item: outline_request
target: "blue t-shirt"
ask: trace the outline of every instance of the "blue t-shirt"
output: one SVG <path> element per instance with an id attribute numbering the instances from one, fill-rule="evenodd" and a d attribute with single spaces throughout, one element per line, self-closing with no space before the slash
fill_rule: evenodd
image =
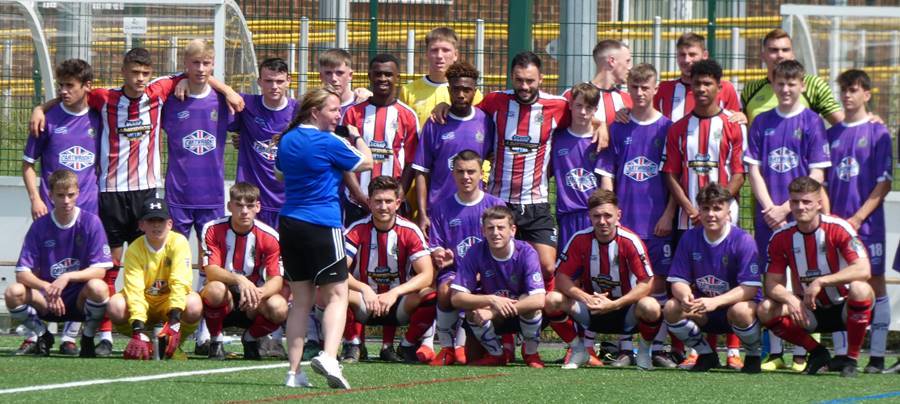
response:
<path id="1" fill-rule="evenodd" d="M 280 142 L 276 159 L 276 168 L 284 174 L 286 200 L 281 210 L 280 215 L 318 225 L 338 228 L 342 226 L 338 189 L 344 171 L 353 171 L 363 160 L 363 155 L 345 140 L 330 132 L 324 132 L 311 125 L 300 125 L 284 134 Z"/>

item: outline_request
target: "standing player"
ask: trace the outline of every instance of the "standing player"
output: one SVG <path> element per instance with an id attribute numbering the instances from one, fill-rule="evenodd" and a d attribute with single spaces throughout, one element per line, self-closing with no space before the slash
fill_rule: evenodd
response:
<path id="1" fill-rule="evenodd" d="M 593 117 L 597 123 L 611 124 L 615 120 L 617 112 L 621 110 L 629 110 L 632 106 L 632 101 L 628 93 L 622 90 L 621 86 L 625 85 L 629 72 L 632 67 L 632 57 L 630 49 L 622 41 L 610 39 L 601 41 L 593 48 L 592 55 L 597 71 L 594 77 L 589 83 L 599 90 L 599 95 Z M 571 88 L 562 94 L 569 102 L 573 100 Z"/>
<path id="2" fill-rule="evenodd" d="M 618 199 L 625 208 L 622 212 L 621 223 L 640 237 L 645 246 L 655 274 L 651 283 L 651 296 L 657 299 L 660 305 L 664 305 L 668 297 L 666 278 L 673 254 L 672 237 L 672 227 L 676 210 L 675 200 L 670 196 L 660 172 L 665 160 L 665 150 L 666 136 L 672 122 L 653 108 L 652 100 L 657 88 L 657 72 L 650 64 L 640 64 L 631 70 L 627 78 L 629 94 L 634 104 L 627 123 L 614 122 L 610 127 L 610 145 L 599 155 L 595 172 L 600 176 L 602 189 L 615 190 Z M 665 326 L 654 341 L 652 359 L 655 366 L 672 368 L 676 364 L 662 352 L 662 343 L 665 337 Z M 632 359 L 626 342 L 623 361 Z"/>
<path id="3" fill-rule="evenodd" d="M 283 271 L 281 263 L 278 233 L 267 225 L 254 219 L 260 210 L 259 189 L 249 183 L 237 182 L 229 190 L 228 209 L 231 215 L 211 221 L 204 226 L 202 234 L 203 268 L 208 281 L 200 293 L 204 308 L 204 316 L 212 338 L 208 353 L 209 359 L 225 359 L 222 331 L 223 327 L 238 326 L 246 329 L 241 339 L 245 359 L 261 359 L 259 339 L 276 330 L 287 318 L 288 306 L 286 298 L 287 290 L 283 288 Z"/>
<path id="4" fill-rule="evenodd" d="M 467 62 L 457 62 L 446 69 L 446 76 L 449 83 L 449 95 L 450 108 L 444 125 L 428 119 L 421 131 L 413 166 L 416 171 L 416 190 L 418 214 L 417 219 L 419 226 L 424 232 L 428 232 L 431 225 L 430 214 L 432 206 L 451 197 L 455 191 L 451 173 L 453 169 L 453 160 L 458 153 L 464 150 L 473 150 L 483 159 L 492 152 L 494 129 L 492 120 L 480 109 L 473 106 L 477 91 L 479 72 Z"/>
<path id="5" fill-rule="evenodd" d="M 496 366 L 508 363 L 498 334 L 520 331 L 524 339 L 523 350 L 523 360 L 529 367 L 538 368 L 545 367 L 538 353 L 542 316 L 546 294 L 538 254 L 527 242 L 513 239 L 516 229 L 512 210 L 503 206 L 493 206 L 485 210 L 482 216 L 482 228 L 484 240 L 471 246 L 458 264 L 456 276 L 451 285 L 453 306 L 465 311 L 467 326 L 489 354 L 468 364 L 479 366 Z"/>
<path id="6" fill-rule="evenodd" d="M 99 323 L 103 319 L 109 299 L 108 288 L 103 279 L 106 271 L 112 267 L 112 260 L 100 219 L 95 215 L 78 207 L 76 203 L 79 197 L 78 176 L 69 170 L 57 170 L 50 175 L 48 179 L 53 211 L 34 220 L 27 232 L 16 267 L 16 280 L 4 292 L 5 303 L 12 319 L 21 323 L 31 332 L 38 336 L 35 342 L 24 342 L 16 354 L 32 354 L 49 356 L 55 337 L 48 331 L 44 321 L 84 321 L 81 343 L 80 357 L 95 357 L 94 335 Z"/>
<path id="7" fill-rule="evenodd" d="M 760 373 L 761 351 L 760 327 L 755 315 L 761 282 L 756 248 L 750 235 L 730 222 L 730 205 L 734 194 L 719 183 L 710 183 L 699 190 L 697 200 L 700 210 L 699 216 L 701 225 L 685 232 L 679 243 L 668 276 L 672 291 L 672 298 L 665 304 L 664 315 L 670 332 L 700 354 L 690 371 L 706 371 L 719 366 L 718 356 L 702 336 L 701 331 L 720 334 L 732 331 L 741 339 L 747 354 L 740 372 L 749 373 Z"/>
<path id="8" fill-rule="evenodd" d="M 661 309 L 656 299 L 650 297 L 650 280 L 653 274 L 646 247 L 637 234 L 618 224 L 621 215 L 616 194 L 608 190 L 598 190 L 591 195 L 588 204 L 591 227 L 578 231 L 565 245 L 561 253 L 556 275 L 556 291 L 549 292 L 546 301 L 548 311 L 563 310 L 586 329 L 598 333 L 631 334 L 638 330 L 641 336 L 637 366 L 646 370 L 652 369 L 650 352 L 653 339 L 659 331 L 661 320 Z M 589 356 L 582 344 L 575 344 L 571 358 L 562 368 L 567 369 L 577 368 L 588 361 Z"/>
<path id="9" fill-rule="evenodd" d="M 845 121 L 830 128 L 827 132 L 827 139 L 831 146 L 831 167 L 827 173 L 828 192 L 833 214 L 844 219 L 857 231 L 860 239 L 868 249 L 871 272 L 868 282 L 876 294 L 872 318 L 870 342 L 870 360 L 864 371 L 868 373 L 879 373 L 884 370 L 884 357 L 891 314 L 884 276 L 886 263 L 885 252 L 886 234 L 883 201 L 891 189 L 892 173 L 892 151 L 890 135 L 884 125 L 871 122 L 866 106 L 870 99 L 872 85 L 869 76 L 862 70 L 852 69 L 839 74 L 838 82 L 845 115 Z"/>
<path id="10" fill-rule="evenodd" d="M 160 357 L 172 358 L 181 345 L 181 335 L 190 335 L 196 328 L 202 317 L 202 303 L 199 295 L 191 290 L 192 277 L 190 244 L 183 235 L 172 232 L 172 224 L 165 201 L 158 198 L 150 198 L 143 204 L 139 224 L 145 234 L 132 242 L 126 253 L 124 273 L 124 289 L 109 299 L 109 318 L 123 331 L 131 330 L 131 338 L 124 352 L 125 359 L 149 359 L 153 350 L 160 349 Z M 159 347 L 150 347 L 149 338 L 144 334 L 145 325 L 151 328 L 157 323 L 164 323 Z"/>
<path id="11" fill-rule="evenodd" d="M 400 347 L 401 358 L 408 363 L 423 362 L 416 350 L 423 335 L 432 326 L 435 316 L 435 293 L 430 287 L 433 280 L 434 272 L 424 235 L 413 223 L 397 215 L 402 199 L 402 188 L 395 178 L 388 176 L 373 177 L 368 186 L 370 216 L 351 225 L 345 233 L 348 264 L 352 275 L 349 280 L 350 293 L 349 308 L 354 311 L 356 321 L 364 324 L 397 326 L 410 325 Z M 392 342 L 382 347 L 381 357 L 393 356 L 383 351 L 394 351 Z"/>
<path id="12" fill-rule="evenodd" d="M 319 73 L 319 77 L 324 87 L 333 92 L 341 97 L 341 111 L 342 115 L 353 105 L 361 100 L 359 98 L 352 88 L 353 71 L 352 66 L 352 57 L 348 51 L 338 48 L 331 48 L 322 53 L 318 59 Z"/>
<path id="13" fill-rule="evenodd" d="M 865 247 L 850 224 L 842 219 L 821 213 L 822 205 L 821 184 L 810 177 L 798 177 L 789 184 L 791 213 L 796 221 L 774 232 L 768 247 L 769 263 L 766 271 L 765 288 L 766 300 L 758 307 L 759 320 L 777 335 L 785 340 L 804 347 L 809 352 L 806 374 L 814 374 L 829 365 L 830 357 L 827 349 L 810 336 L 811 332 L 847 331 L 848 359 L 841 371 L 843 378 L 857 375 L 857 360 L 870 319 L 874 293 L 867 281 L 870 275 L 870 267 Z M 792 279 L 793 293 L 786 288 L 788 275 Z"/>
<path id="14" fill-rule="evenodd" d="M 450 286 L 456 275 L 457 265 L 464 258 L 471 247 L 482 240 L 481 220 L 484 210 L 493 206 L 506 206 L 503 201 L 481 190 L 483 158 L 476 152 L 471 150 L 463 150 L 452 158 L 453 171 L 452 176 L 456 186 L 456 192 L 453 196 L 437 200 L 435 205 L 431 205 L 433 224 L 429 230 L 429 240 L 432 258 L 439 271 L 437 275 L 437 335 L 442 348 L 430 364 L 434 366 L 450 365 L 454 363 L 465 364 L 465 333 L 458 330 L 459 314 L 452 304 Z"/>

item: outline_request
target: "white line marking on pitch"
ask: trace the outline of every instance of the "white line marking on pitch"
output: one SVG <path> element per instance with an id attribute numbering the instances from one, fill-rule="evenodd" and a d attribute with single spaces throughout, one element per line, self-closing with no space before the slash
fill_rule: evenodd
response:
<path id="1" fill-rule="evenodd" d="M 288 367 L 289 364 L 285 362 L 276 364 L 226 368 L 211 369 L 192 371 L 159 374 L 155 375 L 129 377 L 114 379 L 100 379 L 54 384 L 32 386 L 6 389 L 0 390 L 0 395 L 26 392 L 41 391 L 99 385 L 104 384 L 137 382 L 202 375 L 230 373 L 251 370 L 261 370 Z M 300 364 L 303 365 L 309 365 L 308 360 Z"/>

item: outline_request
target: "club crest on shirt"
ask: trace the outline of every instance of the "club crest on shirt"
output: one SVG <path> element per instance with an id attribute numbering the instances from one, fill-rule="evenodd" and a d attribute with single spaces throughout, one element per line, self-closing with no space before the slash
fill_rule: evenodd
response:
<path id="1" fill-rule="evenodd" d="M 155 279 L 145 291 L 145 294 L 153 296 L 157 296 L 162 295 L 169 293 L 169 285 L 167 280 L 161 279 Z"/>
<path id="2" fill-rule="evenodd" d="M 839 179 L 845 181 L 850 181 L 854 177 L 859 176 L 860 168 L 859 163 L 853 156 L 849 156 L 841 159 L 840 163 L 838 164 L 837 171 Z"/>
<path id="3" fill-rule="evenodd" d="M 659 171 L 659 167 L 657 163 L 645 156 L 638 156 L 625 163 L 623 171 L 626 176 L 637 182 L 644 182 L 657 176 Z"/>
<path id="4" fill-rule="evenodd" d="M 89 128 L 87 131 L 87 136 L 91 138 L 95 138 L 96 137 L 96 133 L 94 129 L 93 128 Z"/>
<path id="5" fill-rule="evenodd" d="M 632 137 L 630 135 L 623 140 L 623 143 L 626 145 L 631 145 L 633 141 Z"/>
<path id="6" fill-rule="evenodd" d="M 795 139 L 800 140 L 801 140 L 803 136 L 803 132 L 801 128 L 797 128 L 793 131 L 792 135 Z"/>
<path id="7" fill-rule="evenodd" d="M 722 130 L 721 128 L 716 128 L 714 129 L 710 129 L 710 137 L 714 142 L 718 143 L 721 139 L 723 135 Z"/>
<path id="8" fill-rule="evenodd" d="M 534 119 L 535 123 L 540 124 L 542 124 L 544 121 L 543 113 L 539 112 L 537 114 L 536 112 Z"/>
<path id="9" fill-rule="evenodd" d="M 579 192 L 585 192 L 589 190 L 594 189 L 597 187 L 596 177 L 589 171 L 582 168 L 575 168 L 566 173 L 565 178 L 566 187 L 567 186 Z"/>
<path id="10" fill-rule="evenodd" d="M 469 236 L 464 239 L 459 243 L 458 243 L 456 247 L 456 251 L 457 255 L 461 258 L 465 256 L 470 248 L 477 243 L 481 241 L 481 239 L 477 237 L 473 236 Z"/>
<path id="11" fill-rule="evenodd" d="M 272 144 L 271 140 L 261 141 L 256 140 L 253 144 L 253 149 L 264 159 L 268 161 L 272 161 L 276 160 L 277 155 L 278 147 Z"/>
<path id="12" fill-rule="evenodd" d="M 70 258 L 65 258 L 50 266 L 50 273 L 51 277 L 56 278 L 67 272 L 76 271 L 80 269 L 80 262 L 78 259 Z"/>
<path id="13" fill-rule="evenodd" d="M 215 136 L 210 133 L 203 130 L 197 130 L 183 137 L 182 142 L 183 148 L 196 155 L 200 156 L 209 153 L 217 148 Z"/>
<path id="14" fill-rule="evenodd" d="M 725 293 L 730 289 L 728 282 L 720 279 L 713 275 L 706 275 L 696 279 L 696 285 L 700 292 L 709 297 L 718 296 Z"/>
<path id="15" fill-rule="evenodd" d="M 449 221 L 448 224 L 451 227 L 457 227 L 461 225 L 462 224 L 462 220 L 458 218 L 454 218 Z"/>
<path id="16" fill-rule="evenodd" d="M 479 130 L 475 132 L 474 137 L 476 141 L 476 142 L 481 143 L 485 142 L 484 141 L 485 136 L 483 132 Z"/>
<path id="17" fill-rule="evenodd" d="M 840 146 L 840 139 L 836 139 L 831 143 L 830 147 L 832 148 L 836 148 Z"/>
<path id="18" fill-rule="evenodd" d="M 212 110 L 210 113 L 210 121 L 217 122 L 218 120 L 218 111 L 216 110 Z"/>
<path id="19" fill-rule="evenodd" d="M 768 161 L 770 168 L 776 172 L 781 173 L 785 173 L 792 170 L 798 166 L 799 162 L 799 158 L 796 153 L 786 147 L 781 147 L 769 152 Z"/>
<path id="20" fill-rule="evenodd" d="M 868 142 L 867 138 L 863 137 L 862 137 L 858 140 L 857 145 L 859 147 L 864 147 L 866 146 Z"/>
<path id="21" fill-rule="evenodd" d="M 76 172 L 84 170 L 93 166 L 95 162 L 95 154 L 81 146 L 73 146 L 59 153 L 58 158 L 58 163 Z"/>

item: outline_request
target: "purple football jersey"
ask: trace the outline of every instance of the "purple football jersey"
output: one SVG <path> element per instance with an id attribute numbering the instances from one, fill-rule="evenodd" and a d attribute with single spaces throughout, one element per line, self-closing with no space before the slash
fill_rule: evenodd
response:
<path id="1" fill-rule="evenodd" d="M 456 189 L 452 175 L 452 159 L 460 152 L 468 149 L 474 151 L 484 158 L 490 153 L 493 143 L 493 122 L 481 109 L 473 107 L 470 116 L 460 117 L 448 113 L 445 125 L 441 125 L 431 120 L 427 121 L 420 131 L 419 141 L 413 163 L 413 169 L 429 174 L 428 189 L 428 208 L 431 213 L 431 207 L 441 201 L 448 199 L 455 194 Z"/>
<path id="2" fill-rule="evenodd" d="M 168 152 L 168 165 L 165 186 L 165 199 L 170 206 L 185 208 L 206 209 L 221 208 L 224 204 L 224 154 L 227 137 L 227 130 L 231 117 L 224 96 L 207 87 L 207 91 L 199 95 L 190 95 L 182 101 L 173 96 L 168 99 L 163 109 L 162 128 L 166 132 Z"/>
<path id="3" fill-rule="evenodd" d="M 475 202 L 468 204 L 461 202 L 456 195 L 438 201 L 431 208 L 431 226 L 429 230 L 429 243 L 432 248 L 441 247 L 452 250 L 456 260 L 462 259 L 470 247 L 481 241 L 483 236 L 481 222 L 481 216 L 485 209 L 494 206 L 505 206 L 505 202 L 495 196 L 482 192 L 482 198 Z"/>
<path id="4" fill-rule="evenodd" d="M 665 158 L 666 135 L 673 122 L 660 114 L 658 119 L 644 122 L 635 120 L 633 116 L 628 123 L 613 123 L 610 127 L 610 137 L 609 146 L 601 152 L 596 164 L 596 174 L 614 178 L 616 192 L 622 212 L 621 224 L 631 229 L 643 239 L 652 238 L 655 225 L 664 212 L 669 198 L 669 194 L 661 173 Z"/>
<path id="5" fill-rule="evenodd" d="M 851 124 L 842 123 L 832 126 L 827 132 L 827 138 L 831 148 L 831 160 L 832 164 L 827 173 L 828 190 L 831 203 L 832 214 L 844 218 L 849 218 L 859 209 L 880 181 L 892 181 L 893 167 L 891 138 L 885 126 L 881 124 L 865 121 Z M 883 240 L 885 236 L 885 217 L 883 204 L 877 207 L 860 226 L 858 234 L 865 237 L 879 237 Z"/>
<path id="6" fill-rule="evenodd" d="M 686 231 L 679 242 L 667 278 L 668 282 L 682 282 L 690 284 L 696 297 L 713 297 L 723 294 L 740 285 L 762 287 L 761 278 L 757 256 L 757 249 L 753 239 L 747 232 L 732 224 L 728 224 L 727 233 L 719 240 L 712 242 L 707 240 L 702 226 L 698 226 Z"/>
<path id="7" fill-rule="evenodd" d="M 485 294 L 492 294 L 515 299 L 524 294 L 545 293 L 539 258 L 535 250 L 526 242 L 513 239 L 514 246 L 512 255 L 504 259 L 498 259 L 492 256 L 488 243 L 482 241 L 470 247 L 465 257 L 458 263 L 456 276 L 451 286 L 455 290 L 468 293 Z"/>
<path id="8" fill-rule="evenodd" d="M 62 104 L 58 104 L 46 113 L 46 125 L 44 134 L 37 138 L 28 135 L 22 160 L 34 164 L 40 161 L 40 197 L 50 211 L 54 208 L 49 196 L 48 181 L 50 174 L 59 169 L 66 169 L 75 173 L 78 179 L 80 193 L 76 204 L 86 211 L 98 214 L 98 194 L 96 156 L 98 144 L 97 135 L 101 129 L 100 115 L 89 108 L 80 113 L 74 113 L 67 110 Z"/>
<path id="9" fill-rule="evenodd" d="M 52 212 L 37 219 L 31 226 L 26 234 L 16 268 L 16 272 L 30 271 L 43 281 L 52 282 L 62 274 L 92 267 L 112 268 L 112 260 L 104 228 L 99 218 L 92 213 L 77 209 L 75 216 L 71 223 L 61 224 L 57 222 Z M 65 289 L 74 288 L 80 290 L 85 284 L 72 282 Z"/>
<path id="10" fill-rule="evenodd" d="M 284 190 L 284 183 L 276 179 L 274 172 L 277 153 L 277 147 L 271 146 L 271 140 L 274 135 L 283 132 L 291 122 L 298 104 L 295 99 L 288 99 L 284 107 L 274 110 L 264 105 L 262 95 L 242 94 L 245 104 L 244 110 L 237 114 L 234 121 L 229 127 L 229 131 L 238 132 L 240 136 L 236 176 L 236 181 L 244 181 L 257 186 L 260 190 L 260 202 L 264 211 L 271 212 L 279 212 L 285 201 Z"/>
<path id="11" fill-rule="evenodd" d="M 599 187 L 599 182 L 593 171 L 597 160 L 596 145 L 591 143 L 592 133 L 580 134 L 573 133 L 569 128 L 559 128 L 553 133 L 551 150 L 552 154 L 551 165 L 557 188 L 556 210 L 558 214 L 564 214 L 585 211 L 587 207 L 587 201 L 593 191 Z"/>

